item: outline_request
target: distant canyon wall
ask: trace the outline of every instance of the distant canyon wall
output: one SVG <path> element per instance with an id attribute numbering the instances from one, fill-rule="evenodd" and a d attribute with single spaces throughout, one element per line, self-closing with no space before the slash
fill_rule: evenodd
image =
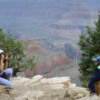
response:
<path id="1" fill-rule="evenodd" d="M 34 55 L 37 57 L 39 57 L 38 61 L 36 61 L 36 65 L 34 69 L 35 70 L 29 71 L 31 70 L 26 70 L 25 75 L 27 77 L 31 77 L 38 74 L 45 74 L 50 73 L 50 71 L 54 68 L 58 66 L 68 65 L 72 63 L 73 63 L 73 61 L 67 57 L 65 53 L 60 52 L 56 52 L 52 50 L 50 50 L 47 48 L 40 46 L 40 43 L 33 39 L 29 39 L 27 40 L 23 40 L 23 42 L 28 44 L 28 46 L 26 50 L 24 50 L 24 51 L 27 56 L 26 58 L 29 58 Z"/>
<path id="2" fill-rule="evenodd" d="M 66 55 L 64 53 L 60 53 L 55 56 L 53 56 L 49 59 L 45 61 L 38 61 L 35 68 L 33 69 L 35 70 L 29 71 L 31 70 L 26 70 L 25 75 L 27 77 L 31 77 L 38 74 L 45 74 L 50 73 L 52 69 L 58 66 L 68 65 L 74 62 L 71 61 L 73 60 L 68 59 Z"/>

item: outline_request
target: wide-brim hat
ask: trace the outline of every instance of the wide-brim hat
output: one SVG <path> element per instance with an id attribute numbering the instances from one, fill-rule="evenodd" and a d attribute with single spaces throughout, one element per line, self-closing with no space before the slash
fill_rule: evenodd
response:
<path id="1" fill-rule="evenodd" d="M 0 49 L 0 54 L 4 52 L 4 51 Z"/>
<path id="2" fill-rule="evenodd" d="M 100 56 L 96 56 L 98 57 L 92 58 L 92 61 L 96 61 L 97 62 L 99 58 L 100 60 Z"/>

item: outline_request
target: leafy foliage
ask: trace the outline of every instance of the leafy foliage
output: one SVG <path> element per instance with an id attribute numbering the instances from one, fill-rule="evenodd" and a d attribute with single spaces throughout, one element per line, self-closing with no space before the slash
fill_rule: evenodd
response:
<path id="1" fill-rule="evenodd" d="M 34 63 L 35 57 L 34 55 L 32 58 L 26 60 L 24 59 L 26 56 L 23 51 L 26 47 L 26 45 L 24 45 L 23 46 L 22 41 L 19 41 L 14 38 L 11 33 L 8 32 L 4 33 L 1 28 L 0 30 L 0 49 L 6 50 L 8 52 L 9 56 L 8 58 L 9 62 L 9 65 L 12 69 L 13 67 L 13 73 L 15 77 L 16 75 L 16 73 L 20 71 L 25 71 L 25 69 L 31 69 L 31 70 L 35 67 L 36 63 Z"/>
<path id="2" fill-rule="evenodd" d="M 81 80 L 81 81 L 86 83 L 86 81 L 89 81 L 91 77 L 92 77 L 94 73 L 95 67 L 91 59 L 94 57 L 98 56 L 99 54 L 100 56 L 100 13 L 99 11 L 98 20 L 99 21 L 95 22 L 95 24 L 96 28 L 94 29 L 93 29 L 89 26 L 85 27 L 87 28 L 87 34 L 85 35 L 80 35 L 80 39 L 78 43 L 79 47 L 80 45 L 80 49 L 82 52 L 82 56 L 80 60 L 82 61 L 79 63 L 80 68 L 79 70 L 81 74 L 80 78 Z"/>

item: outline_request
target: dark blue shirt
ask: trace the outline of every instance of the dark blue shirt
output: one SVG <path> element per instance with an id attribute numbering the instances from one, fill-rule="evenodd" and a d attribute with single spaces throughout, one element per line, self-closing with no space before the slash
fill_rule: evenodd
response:
<path id="1" fill-rule="evenodd" d="M 94 77 L 96 78 L 100 78 L 100 65 L 98 65 L 95 70 L 95 74 Z"/>

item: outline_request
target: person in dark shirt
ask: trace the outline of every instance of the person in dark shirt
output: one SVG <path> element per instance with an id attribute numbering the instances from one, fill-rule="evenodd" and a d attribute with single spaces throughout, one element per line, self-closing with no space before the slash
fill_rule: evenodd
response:
<path id="1" fill-rule="evenodd" d="M 94 75 L 91 79 L 88 86 L 91 90 L 91 92 L 95 94 L 96 93 L 94 85 L 95 82 L 100 80 L 100 56 L 99 56 L 95 58 L 92 58 L 92 60 L 96 67 Z"/>

